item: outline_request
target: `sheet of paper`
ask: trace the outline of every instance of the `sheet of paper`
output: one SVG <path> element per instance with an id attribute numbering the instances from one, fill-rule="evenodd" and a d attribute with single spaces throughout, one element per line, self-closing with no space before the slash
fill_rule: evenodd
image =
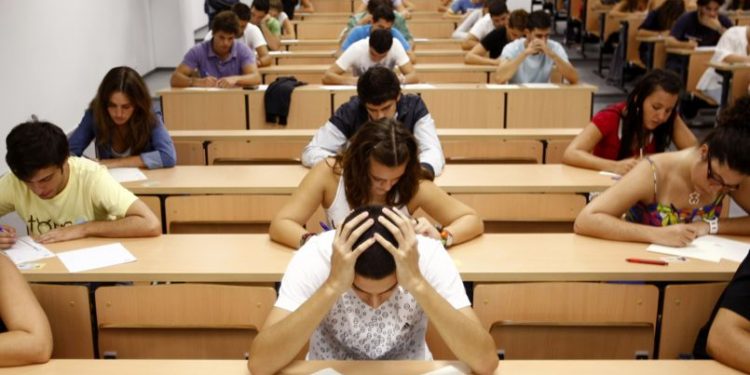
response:
<path id="1" fill-rule="evenodd" d="M 138 168 L 112 168 L 108 170 L 112 177 L 117 181 L 121 183 L 125 182 L 134 181 L 140 181 L 147 180 L 147 176 Z"/>
<path id="2" fill-rule="evenodd" d="M 714 46 L 702 46 L 701 47 L 697 47 L 696 46 L 695 51 L 715 51 L 716 47 Z"/>
<path id="3" fill-rule="evenodd" d="M 521 87 L 519 85 L 511 84 L 486 84 L 486 88 L 489 89 L 505 89 L 503 90 L 512 89 L 516 89 Z"/>
<path id="4" fill-rule="evenodd" d="M 264 85 L 258 85 L 256 88 L 256 90 L 261 91 L 266 91 L 269 85 L 268 85 L 262 84 Z"/>
<path id="5" fill-rule="evenodd" d="M 356 91 L 356 86 L 354 85 L 321 85 L 320 87 L 327 90 L 338 91 Z"/>
<path id="6" fill-rule="evenodd" d="M 314 375 L 342 375 L 341 373 L 332 368 L 326 368 L 322 369 L 311 374 Z"/>
<path id="7" fill-rule="evenodd" d="M 187 88 L 183 88 L 183 90 L 192 91 L 223 91 L 224 89 L 216 87 L 185 87 Z"/>
<path id="8" fill-rule="evenodd" d="M 7 256 L 17 265 L 42 259 L 54 257 L 55 254 L 42 245 L 35 242 L 30 236 L 24 236 L 17 239 L 16 243 L 10 248 L 4 251 Z"/>
<path id="9" fill-rule="evenodd" d="M 405 89 L 417 90 L 422 89 L 431 89 L 435 88 L 435 86 L 431 84 L 425 83 L 419 83 L 415 84 L 408 84 L 402 85 L 402 88 Z"/>
<path id="10" fill-rule="evenodd" d="M 58 253 L 58 257 L 70 272 L 79 272 L 126 263 L 133 262 L 137 260 L 122 244 L 118 243 L 110 244 Z"/>
<path id="11" fill-rule="evenodd" d="M 526 83 L 521 86 L 528 88 L 537 88 L 554 89 L 560 87 L 556 84 L 550 83 Z"/>
<path id="12" fill-rule="evenodd" d="M 652 244 L 646 249 L 649 251 L 666 254 L 704 260 L 714 262 L 718 262 L 723 259 L 739 262 L 743 260 L 747 255 L 750 244 L 739 242 L 716 236 L 709 235 L 700 237 L 695 240 L 688 246 L 680 248 Z"/>
<path id="13" fill-rule="evenodd" d="M 468 374 L 471 372 L 464 369 L 462 369 L 454 365 L 448 365 L 432 371 L 422 374 L 425 375 L 447 375 L 464 374 Z"/>
<path id="14" fill-rule="evenodd" d="M 430 40 L 429 38 L 413 38 L 413 41 L 416 42 L 426 42 Z"/>

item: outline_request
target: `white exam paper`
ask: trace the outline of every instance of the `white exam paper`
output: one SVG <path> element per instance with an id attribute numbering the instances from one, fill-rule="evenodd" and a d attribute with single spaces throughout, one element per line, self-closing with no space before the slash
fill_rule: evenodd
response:
<path id="1" fill-rule="evenodd" d="M 699 259 L 718 263 L 721 259 L 725 259 L 737 262 L 741 262 L 747 255 L 750 248 L 750 244 L 735 241 L 712 235 L 707 235 L 695 239 L 690 245 L 681 248 L 652 244 L 647 249 L 648 251 L 672 255 Z"/>
<path id="2" fill-rule="evenodd" d="M 117 182 L 124 183 L 122 182 L 138 181 L 147 180 L 147 176 L 138 168 L 110 168 L 109 172 Z"/>
<path id="3" fill-rule="evenodd" d="M 138 260 L 120 243 L 110 244 L 57 253 L 58 257 L 68 270 L 70 272 L 78 272 L 132 262 Z"/>
<path id="4" fill-rule="evenodd" d="M 41 259 L 54 257 L 55 254 L 42 245 L 35 242 L 30 236 L 24 236 L 17 239 L 16 243 L 9 249 L 5 250 L 5 254 L 17 265 L 28 262 L 35 261 Z"/>

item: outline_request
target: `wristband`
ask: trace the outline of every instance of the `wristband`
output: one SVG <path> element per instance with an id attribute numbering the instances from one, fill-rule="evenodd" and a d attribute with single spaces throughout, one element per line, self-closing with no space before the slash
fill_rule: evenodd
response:
<path id="1" fill-rule="evenodd" d="M 299 248 L 301 248 L 309 239 L 310 238 L 316 234 L 308 231 L 307 233 L 303 234 L 300 239 Z"/>
<path id="2" fill-rule="evenodd" d="M 709 224 L 709 234 L 716 234 L 718 233 L 719 225 L 718 221 L 719 221 L 717 217 L 712 218 L 714 219 L 705 219 L 704 217 L 703 221 Z"/>
<path id="3" fill-rule="evenodd" d="M 446 249 L 451 246 L 452 246 L 453 242 L 453 235 L 446 229 L 444 228 L 440 231 L 441 241 L 443 245 Z"/>

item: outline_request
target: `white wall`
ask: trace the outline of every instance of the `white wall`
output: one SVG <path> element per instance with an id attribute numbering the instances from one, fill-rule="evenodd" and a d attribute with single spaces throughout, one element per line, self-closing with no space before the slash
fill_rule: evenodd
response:
<path id="1" fill-rule="evenodd" d="M 207 17 L 203 11 L 203 0 L 150 0 L 150 14 L 153 27 L 154 55 L 155 67 L 166 68 L 175 68 L 181 61 L 186 51 L 194 45 L 194 31 L 207 24 Z"/>
<path id="2" fill-rule="evenodd" d="M 0 155 L 5 156 L 5 138 L 12 127 L 28 118 L 33 113 L 60 126 L 67 131 L 75 127 L 80 119 L 87 104 L 91 100 L 102 77 L 111 67 L 127 64 L 143 74 L 154 68 L 153 46 L 149 12 L 148 0 L 1 0 L 0 5 L 0 50 L 4 51 L 0 64 L 3 80 L 0 92 Z M 0 172 L 8 171 L 3 161 Z"/>

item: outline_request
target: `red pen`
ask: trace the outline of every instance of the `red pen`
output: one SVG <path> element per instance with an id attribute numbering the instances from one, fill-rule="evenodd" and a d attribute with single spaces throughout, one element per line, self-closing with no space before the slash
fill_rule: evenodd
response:
<path id="1" fill-rule="evenodd" d="M 638 258 L 627 258 L 626 261 L 631 263 L 635 263 L 648 264 L 655 265 L 668 266 L 669 264 L 668 262 L 661 260 L 644 259 Z"/>

